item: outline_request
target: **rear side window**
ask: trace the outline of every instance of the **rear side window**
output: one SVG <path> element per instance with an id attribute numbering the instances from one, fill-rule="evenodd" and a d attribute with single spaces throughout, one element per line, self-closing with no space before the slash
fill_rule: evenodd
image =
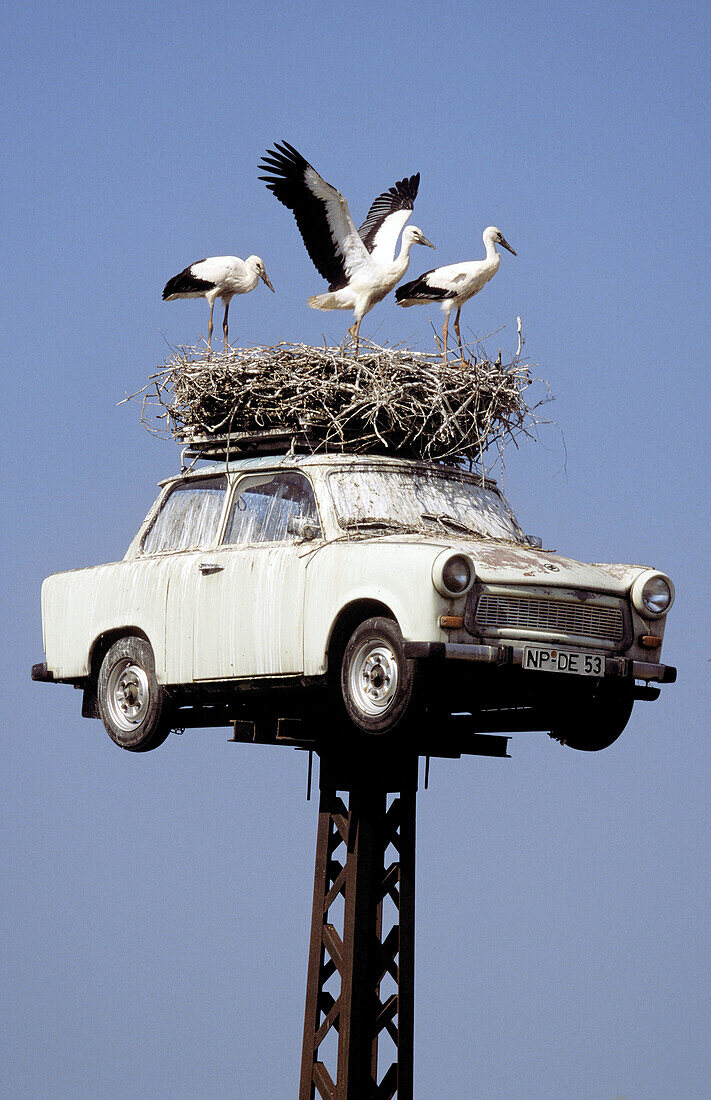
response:
<path id="1" fill-rule="evenodd" d="M 224 503 L 227 483 L 224 477 L 193 480 L 177 484 L 170 493 L 143 541 L 143 551 L 149 554 L 210 546 L 215 542 Z"/>

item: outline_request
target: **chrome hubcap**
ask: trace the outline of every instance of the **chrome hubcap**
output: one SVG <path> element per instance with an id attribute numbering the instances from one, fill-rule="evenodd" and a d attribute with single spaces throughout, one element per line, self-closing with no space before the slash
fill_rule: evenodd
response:
<path id="1" fill-rule="evenodd" d="M 125 732 L 131 732 L 142 723 L 147 714 L 150 700 L 148 678 L 144 668 L 129 659 L 125 658 L 117 663 L 112 669 L 108 679 L 107 692 L 107 701 L 110 717 L 114 725 Z"/>
<path id="2" fill-rule="evenodd" d="M 355 653 L 350 666 L 348 680 L 351 696 L 361 711 L 370 716 L 380 715 L 391 705 L 396 695 L 399 681 L 399 671 L 397 657 L 389 643 L 383 639 L 368 639 Z"/>

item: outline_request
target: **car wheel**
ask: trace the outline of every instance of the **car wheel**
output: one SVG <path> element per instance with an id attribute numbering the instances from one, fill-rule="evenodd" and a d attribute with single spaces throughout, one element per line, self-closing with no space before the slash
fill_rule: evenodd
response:
<path id="1" fill-rule="evenodd" d="M 112 645 L 103 659 L 99 673 L 97 689 L 99 712 L 108 734 L 117 745 L 132 752 L 145 752 L 161 746 L 170 731 L 165 705 L 165 692 L 156 680 L 154 657 L 150 644 L 144 638 L 129 636 L 120 639 Z"/>
<path id="2" fill-rule="evenodd" d="M 630 691 L 612 691 L 607 690 L 580 704 L 580 710 L 572 720 L 568 715 L 550 731 L 550 736 L 564 745 L 582 751 L 599 751 L 608 747 L 616 741 L 624 730 L 630 718 L 634 701 Z"/>
<path id="3" fill-rule="evenodd" d="M 383 617 L 374 617 L 363 622 L 355 629 L 346 646 L 342 657 L 340 681 L 342 702 L 349 720 L 356 729 L 371 734 L 384 734 L 392 732 L 402 724 L 409 710 L 415 687 L 415 663 L 405 658 L 402 635 L 396 622 Z"/>

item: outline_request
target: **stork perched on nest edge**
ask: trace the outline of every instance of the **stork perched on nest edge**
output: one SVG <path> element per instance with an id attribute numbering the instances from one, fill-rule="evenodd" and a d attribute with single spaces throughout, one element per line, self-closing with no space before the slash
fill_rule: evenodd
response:
<path id="1" fill-rule="evenodd" d="M 213 331 L 213 312 L 216 299 L 221 298 L 224 304 L 223 330 L 226 351 L 228 347 L 228 313 L 230 301 L 234 295 L 247 293 L 255 288 L 259 278 L 274 292 L 273 287 L 266 273 L 265 266 L 261 258 L 252 254 L 245 261 L 235 256 L 212 257 L 193 263 L 168 281 L 163 291 L 163 300 L 168 301 L 180 298 L 192 298 L 205 297 L 210 305 L 208 328 L 208 349 L 211 348 L 211 339 Z"/>
<path id="2" fill-rule="evenodd" d="M 431 302 L 440 302 L 445 315 L 443 330 L 443 361 L 447 362 L 447 343 L 449 315 L 456 304 L 457 308 L 454 325 L 462 358 L 463 352 L 459 321 L 463 304 L 482 289 L 498 270 L 501 258 L 496 248 L 497 243 L 516 256 L 516 252 L 507 242 L 498 228 L 490 226 L 484 230 L 483 239 L 487 254 L 484 260 L 448 265 L 425 272 L 416 279 L 398 288 L 396 294 L 397 303 L 404 307 Z"/>
<path id="3" fill-rule="evenodd" d="M 292 145 L 282 142 L 266 153 L 260 168 L 271 173 L 260 177 L 280 202 L 292 211 L 310 258 L 321 275 L 329 281 L 329 292 L 309 297 L 306 301 L 311 308 L 323 310 L 353 309 L 355 319 L 348 332 L 352 337 L 358 355 L 359 329 L 362 318 L 395 287 L 407 270 L 411 245 L 418 243 L 435 248 L 418 227 L 410 226 L 404 229 L 399 254 L 395 256 L 397 240 L 412 211 L 419 186 L 419 173 L 399 181 L 375 199 L 362 226 L 357 230 L 350 213 L 347 201 L 337 189 L 326 182 Z"/>

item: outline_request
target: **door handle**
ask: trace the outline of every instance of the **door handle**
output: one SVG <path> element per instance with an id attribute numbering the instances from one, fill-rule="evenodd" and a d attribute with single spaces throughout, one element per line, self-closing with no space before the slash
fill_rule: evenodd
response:
<path id="1" fill-rule="evenodd" d="M 224 570 L 224 565 L 214 562 L 202 561 L 199 565 L 199 571 L 204 575 L 211 575 L 220 572 Z"/>

